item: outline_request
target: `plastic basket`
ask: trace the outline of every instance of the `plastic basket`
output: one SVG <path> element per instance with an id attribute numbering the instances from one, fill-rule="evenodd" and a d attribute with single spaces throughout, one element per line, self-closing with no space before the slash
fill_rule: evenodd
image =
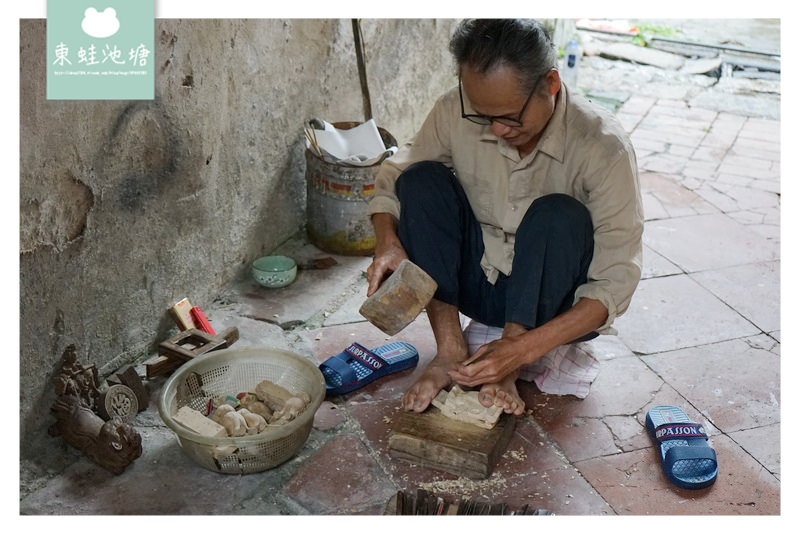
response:
<path id="1" fill-rule="evenodd" d="M 296 454 L 308 438 L 316 411 L 325 397 L 325 381 L 317 366 L 302 356 L 288 351 L 265 347 L 226 349 L 207 353 L 182 365 L 164 384 L 158 407 L 163 422 L 176 434 L 180 445 L 187 455 L 204 468 L 217 472 L 233 474 L 243 474 L 263 471 L 282 464 Z M 203 413 L 209 399 L 251 391 L 264 379 L 283 387 L 294 394 L 304 391 L 310 395 L 312 401 L 298 417 L 283 426 L 271 427 L 259 434 L 239 437 L 208 437 L 199 435 L 176 422 L 173 417 L 180 408 L 187 405 Z"/>

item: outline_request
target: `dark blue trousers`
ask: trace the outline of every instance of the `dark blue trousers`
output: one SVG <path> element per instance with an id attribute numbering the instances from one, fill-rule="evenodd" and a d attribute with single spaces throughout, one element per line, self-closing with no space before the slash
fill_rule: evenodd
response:
<path id="1" fill-rule="evenodd" d="M 508 322 L 516 322 L 530 329 L 540 326 L 571 307 L 577 287 L 586 282 L 594 244 L 591 217 L 585 206 L 566 194 L 552 194 L 536 199 L 525 214 L 515 236 L 512 271 L 509 277 L 500 272 L 494 284 L 489 283 L 480 265 L 484 250 L 482 233 L 465 193 L 452 171 L 440 163 L 426 161 L 411 165 L 400 175 L 396 183 L 396 192 L 401 204 L 401 214 L 398 226 L 398 235 L 410 259 L 434 278 L 438 285 L 436 299 L 455 306 L 465 315 L 487 325 L 502 327 Z M 577 341 L 596 337 L 594 333 Z"/>

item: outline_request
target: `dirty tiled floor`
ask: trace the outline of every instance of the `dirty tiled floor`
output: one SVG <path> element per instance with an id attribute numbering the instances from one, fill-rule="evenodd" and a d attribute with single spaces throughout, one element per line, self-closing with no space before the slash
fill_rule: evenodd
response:
<path id="1" fill-rule="evenodd" d="M 620 334 L 595 340 L 602 370 L 586 400 L 542 394 L 529 384 L 520 385 L 529 410 L 520 418 L 509 446 L 489 480 L 471 481 L 391 459 L 387 453 L 388 438 L 402 393 L 434 355 L 435 345 L 425 315 L 394 338 L 414 343 L 421 353 L 420 367 L 385 378 L 344 397 L 325 401 L 317 413 L 311 436 L 297 456 L 278 468 L 259 474 L 233 476 L 204 471 L 184 455 L 152 406 L 135 421 L 143 437 L 144 453 L 122 476 L 112 476 L 65 447 L 61 452 L 72 458 L 64 471 L 30 484 L 20 503 L 21 514 L 380 514 L 398 489 L 424 488 L 449 498 L 468 498 L 548 509 L 560 515 L 774 515 L 780 513 L 780 176 L 779 121 L 691 107 L 680 98 L 632 94 L 618 111 L 637 146 L 646 218 L 643 278 L 627 313 L 614 324 Z M 269 291 L 246 279 L 233 287 L 208 309 L 209 319 L 220 328 L 237 324 L 242 335 L 238 346 L 267 345 L 288 348 L 319 362 L 355 341 L 373 348 L 388 339 L 356 313 L 367 288 L 364 274 L 369 258 L 337 257 L 339 264 L 328 270 L 303 270 L 291 287 Z M 721 467 L 716 485 L 696 492 L 671 486 L 661 471 L 657 452 L 644 428 L 645 412 L 654 405 L 677 405 L 706 427 Z M 300 258 L 327 255 L 296 239 L 280 250 Z M 147 384 L 155 397 L 164 382 L 155 379 Z"/>

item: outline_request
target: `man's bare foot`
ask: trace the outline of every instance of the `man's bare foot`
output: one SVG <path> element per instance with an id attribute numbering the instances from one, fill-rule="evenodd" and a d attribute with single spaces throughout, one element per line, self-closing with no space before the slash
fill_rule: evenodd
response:
<path id="1" fill-rule="evenodd" d="M 460 324 L 458 310 L 456 306 L 442 302 L 434 298 L 426 305 L 426 310 L 437 345 L 437 354 L 418 380 L 406 392 L 402 401 L 403 407 L 407 410 L 418 412 L 424 411 L 440 391 L 452 383 L 449 372 L 456 369 L 468 356 L 468 348 Z"/>
<path id="2" fill-rule="evenodd" d="M 450 364 L 443 361 L 437 361 L 437 356 L 425 370 L 418 380 L 406 391 L 402 401 L 403 407 L 407 410 L 418 412 L 422 412 L 429 406 L 431 402 L 441 390 L 451 384 L 452 380 L 447 372 L 456 367 L 459 363 L 454 363 Z"/>
<path id="3" fill-rule="evenodd" d="M 523 413 L 525 408 L 525 403 L 519 395 L 515 384 L 518 372 L 514 372 L 497 383 L 487 383 L 480 388 L 479 400 L 483 406 L 489 407 L 495 405 L 502 408 L 505 413 L 519 415 Z"/>

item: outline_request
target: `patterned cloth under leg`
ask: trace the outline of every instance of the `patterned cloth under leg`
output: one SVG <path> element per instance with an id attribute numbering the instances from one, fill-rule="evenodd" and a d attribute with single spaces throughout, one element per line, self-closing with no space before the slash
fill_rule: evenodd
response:
<path id="1" fill-rule="evenodd" d="M 520 367 L 519 379 L 535 383 L 542 392 L 561 395 L 573 395 L 579 398 L 585 398 L 589 393 L 591 384 L 599 373 L 599 362 L 592 354 L 589 341 L 563 345 L 550 351 L 534 363 Z M 488 326 L 472 319 L 466 327 L 465 332 L 470 354 L 474 353 L 482 345 L 502 337 L 503 328 Z"/>

